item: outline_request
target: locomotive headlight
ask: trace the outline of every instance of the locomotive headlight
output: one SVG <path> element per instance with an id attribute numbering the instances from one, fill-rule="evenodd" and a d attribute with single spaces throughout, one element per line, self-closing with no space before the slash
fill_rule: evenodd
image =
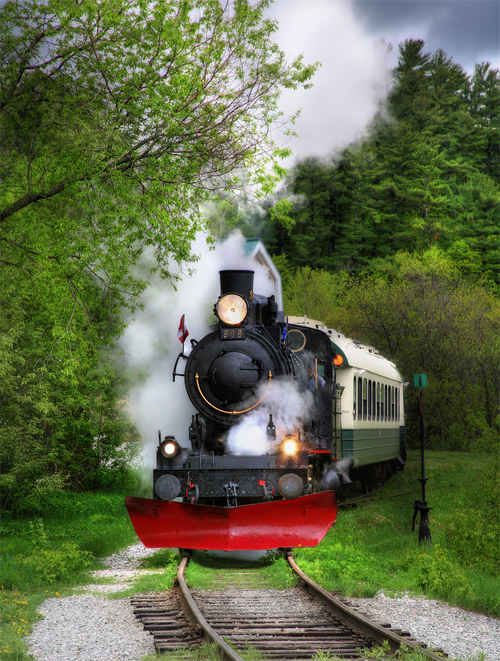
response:
<path id="1" fill-rule="evenodd" d="M 244 298 L 237 294 L 227 294 L 219 300 L 216 307 L 217 315 L 222 322 L 231 325 L 236 325 L 242 322 L 247 315 L 248 308 Z"/>
<path id="2" fill-rule="evenodd" d="M 169 459 L 173 459 L 178 455 L 180 451 L 180 447 L 176 440 L 172 437 L 166 437 L 160 446 L 160 451 L 165 458 Z"/>
<path id="3" fill-rule="evenodd" d="M 284 454 L 290 457 L 296 455 L 299 450 L 299 444 L 296 439 L 296 438 L 290 435 L 286 435 L 281 444 L 281 449 Z"/>

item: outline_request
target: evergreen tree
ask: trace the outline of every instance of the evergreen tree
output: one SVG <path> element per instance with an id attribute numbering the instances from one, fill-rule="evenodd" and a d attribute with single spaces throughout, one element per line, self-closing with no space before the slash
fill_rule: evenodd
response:
<path id="1" fill-rule="evenodd" d="M 470 98 L 471 111 L 480 137 L 481 171 L 490 176 L 496 181 L 500 181 L 500 72 L 496 69 L 492 69 L 489 63 L 477 64 L 472 79 Z"/>
<path id="2" fill-rule="evenodd" d="M 457 217 L 455 229 L 455 235 L 457 240 L 463 239 L 475 251 L 481 256 L 484 274 L 500 285 L 500 185 L 490 177 L 479 172 L 471 174 L 467 181 L 458 187 L 455 201 Z"/>

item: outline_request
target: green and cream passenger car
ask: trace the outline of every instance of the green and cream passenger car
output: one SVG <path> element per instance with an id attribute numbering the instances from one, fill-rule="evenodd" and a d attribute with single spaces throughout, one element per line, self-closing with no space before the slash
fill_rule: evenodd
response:
<path id="1" fill-rule="evenodd" d="M 332 418 L 332 454 L 337 460 L 344 459 L 339 464 L 343 481 L 361 479 L 366 490 L 384 481 L 394 472 L 403 468 L 406 456 L 405 450 L 403 380 L 394 363 L 385 358 L 374 348 L 345 337 L 342 333 L 328 328 L 321 322 L 302 317 L 288 317 L 292 329 L 308 329 L 324 332 L 330 338 L 334 366 L 330 386 L 334 391 Z M 331 372 L 321 357 L 317 362 L 317 373 L 326 376 Z"/>

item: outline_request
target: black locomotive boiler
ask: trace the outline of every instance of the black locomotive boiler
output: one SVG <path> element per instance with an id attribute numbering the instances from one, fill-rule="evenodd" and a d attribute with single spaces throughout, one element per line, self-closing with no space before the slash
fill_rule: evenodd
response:
<path id="1" fill-rule="evenodd" d="M 186 437 L 159 436 L 153 500 L 128 497 L 126 503 L 136 531 L 146 546 L 198 549 L 245 550 L 317 545 L 336 518 L 336 493 L 343 475 L 333 450 L 336 390 L 334 361 L 340 359 L 328 334 L 316 327 L 288 323 L 274 298 L 255 294 L 253 290 L 254 271 L 233 270 L 219 272 L 221 292 L 214 308 L 216 319 L 213 330 L 199 341 L 191 340 L 190 354 L 180 353 L 174 368 L 174 379 L 183 376 L 187 395 L 197 411 L 186 429 Z"/>

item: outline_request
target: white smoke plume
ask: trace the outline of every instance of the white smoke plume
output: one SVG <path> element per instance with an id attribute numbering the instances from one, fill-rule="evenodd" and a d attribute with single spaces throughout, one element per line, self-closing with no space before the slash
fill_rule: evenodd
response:
<path id="1" fill-rule="evenodd" d="M 301 424 L 311 417 L 314 403 L 312 392 L 299 392 L 294 383 L 289 380 L 281 380 L 273 380 L 266 395 L 267 384 L 261 384 L 257 392 L 257 398 L 264 397 L 262 403 L 244 417 L 240 423 L 230 429 L 227 442 L 227 451 L 232 454 L 241 454 L 260 455 L 269 453 L 274 450 L 286 434 L 294 432 Z M 267 436 L 266 431 L 270 413 L 273 417 L 273 422 L 276 428 L 276 442 L 271 442 Z"/>
<path id="2" fill-rule="evenodd" d="M 335 155 L 351 144 L 366 136 L 373 118 L 383 108 L 391 82 L 387 45 L 372 38 L 356 10 L 354 0 L 275 0 L 267 11 L 269 17 L 278 21 L 279 27 L 276 38 L 280 48 L 294 57 L 301 53 L 306 63 L 320 62 L 321 66 L 313 76 L 311 89 L 285 90 L 280 99 L 280 107 L 287 117 L 300 107 L 301 113 L 294 127 L 296 134 L 286 145 L 294 151 L 294 157 L 286 161 L 286 167 L 292 167 L 294 160 L 309 157 L 323 158 Z"/>
<path id="3" fill-rule="evenodd" d="M 194 273 L 191 277 L 186 276 L 174 286 L 157 276 L 152 276 L 151 285 L 141 297 L 145 308 L 136 311 L 120 343 L 130 367 L 146 375 L 142 383 L 129 394 L 130 413 L 145 443 L 145 462 L 150 466 L 154 465 L 159 430 L 165 435 L 174 435 L 183 447 L 189 447 L 188 430 L 192 415 L 196 412 L 187 395 L 182 375 L 172 381 L 172 374 L 176 358 L 183 348 L 177 337 L 180 318 L 184 313 L 189 334 L 185 344 L 185 354 L 189 354 L 191 348 L 190 339 L 200 340 L 210 329 L 210 325 L 213 320 L 213 307 L 220 293 L 219 270 L 230 269 L 246 269 L 255 271 L 254 290 L 257 294 L 272 295 L 272 291 L 267 269 L 248 257 L 244 250 L 244 240 L 240 233 L 235 234 L 210 249 L 203 235 L 199 235 L 193 246 L 193 253 L 199 256 Z M 183 372 L 186 360 L 180 359 L 177 372 Z"/>

